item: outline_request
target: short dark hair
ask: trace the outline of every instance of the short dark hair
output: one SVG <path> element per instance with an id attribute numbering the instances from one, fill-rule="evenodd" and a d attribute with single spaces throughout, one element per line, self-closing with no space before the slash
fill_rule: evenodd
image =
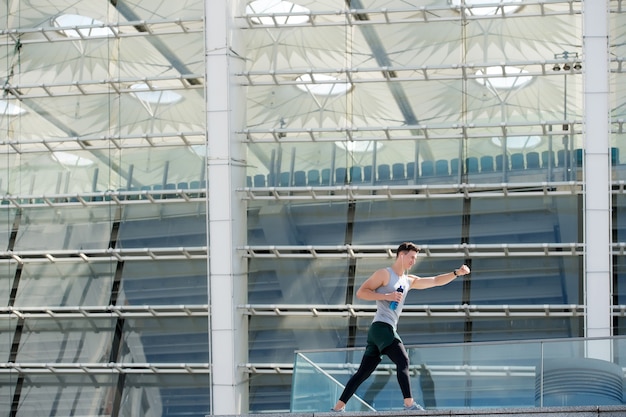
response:
<path id="1" fill-rule="evenodd" d="M 396 251 L 396 259 L 400 253 L 404 252 L 408 252 L 412 251 L 419 252 L 419 247 L 415 244 L 411 242 L 402 242 L 398 247 Z"/>

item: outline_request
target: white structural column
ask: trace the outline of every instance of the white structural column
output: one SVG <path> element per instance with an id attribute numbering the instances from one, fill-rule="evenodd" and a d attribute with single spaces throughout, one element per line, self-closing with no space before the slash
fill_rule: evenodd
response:
<path id="1" fill-rule="evenodd" d="M 583 25 L 584 89 L 584 146 L 585 150 L 584 165 L 585 192 L 584 196 L 585 236 L 585 300 L 587 311 L 585 324 L 587 337 L 604 337 L 611 336 L 611 299 L 612 277 L 611 246 L 611 198 L 609 90 L 609 55 L 608 47 L 609 9 L 607 0 L 584 1 Z M 588 356 L 600 359 L 610 359 L 606 343 L 589 344 Z"/>
<path id="2" fill-rule="evenodd" d="M 247 295 L 246 263 L 236 249 L 244 244 L 246 236 L 246 213 L 245 204 L 238 200 L 235 189 L 245 185 L 245 146 L 235 133 L 244 116 L 245 102 L 242 95 L 243 91 L 234 84 L 233 74 L 241 70 L 243 53 L 237 54 L 237 31 L 234 24 L 235 8 L 240 3 L 223 0 L 205 0 L 206 58 L 207 154 L 208 204 L 208 280 L 210 311 L 209 325 L 211 357 L 211 393 L 212 415 L 236 415 L 248 412 L 248 388 L 243 368 L 237 365 L 247 362 L 248 336 L 247 319 L 237 309 L 237 305 L 245 304 Z"/>

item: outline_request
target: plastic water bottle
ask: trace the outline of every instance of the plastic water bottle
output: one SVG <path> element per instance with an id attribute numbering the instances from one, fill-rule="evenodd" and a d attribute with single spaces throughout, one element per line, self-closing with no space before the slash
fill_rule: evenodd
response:
<path id="1" fill-rule="evenodd" d="M 390 309 L 392 310 L 396 310 L 398 306 L 398 302 L 394 301 L 393 300 L 390 304 Z M 404 291 L 403 287 L 401 286 L 399 286 L 396 291 L 400 293 L 403 293 Z"/>

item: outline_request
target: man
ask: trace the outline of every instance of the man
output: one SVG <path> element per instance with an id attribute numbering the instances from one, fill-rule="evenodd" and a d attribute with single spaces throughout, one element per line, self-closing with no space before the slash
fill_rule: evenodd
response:
<path id="1" fill-rule="evenodd" d="M 409 369 L 409 358 L 401 339 L 396 331 L 399 318 L 407 292 L 411 289 L 424 289 L 446 285 L 452 281 L 458 276 L 469 274 L 470 270 L 465 264 L 454 271 L 431 277 L 420 277 L 407 274 L 415 263 L 419 249 L 414 243 L 404 242 L 397 247 L 395 260 L 390 267 L 377 270 L 361 285 L 356 294 L 359 299 L 375 301 L 377 306 L 375 316 L 368 332 L 367 345 L 359 368 L 347 383 L 344 390 L 339 399 L 331 411 L 344 411 L 346 403 L 352 396 L 360 385 L 370 376 L 380 362 L 383 354 L 389 357 L 396 365 L 397 377 L 403 396 L 405 410 L 422 410 L 423 408 L 414 401 L 411 391 Z M 402 286 L 403 292 L 397 290 Z M 397 302 L 397 307 L 392 306 Z"/>

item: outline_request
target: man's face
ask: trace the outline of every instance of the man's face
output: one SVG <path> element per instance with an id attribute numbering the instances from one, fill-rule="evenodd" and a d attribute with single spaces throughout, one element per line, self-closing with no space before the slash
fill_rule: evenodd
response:
<path id="1" fill-rule="evenodd" d="M 404 269 L 410 269 L 415 263 L 417 258 L 418 252 L 416 251 L 409 251 L 407 252 L 403 252 L 399 255 L 402 257 L 402 264 Z"/>

